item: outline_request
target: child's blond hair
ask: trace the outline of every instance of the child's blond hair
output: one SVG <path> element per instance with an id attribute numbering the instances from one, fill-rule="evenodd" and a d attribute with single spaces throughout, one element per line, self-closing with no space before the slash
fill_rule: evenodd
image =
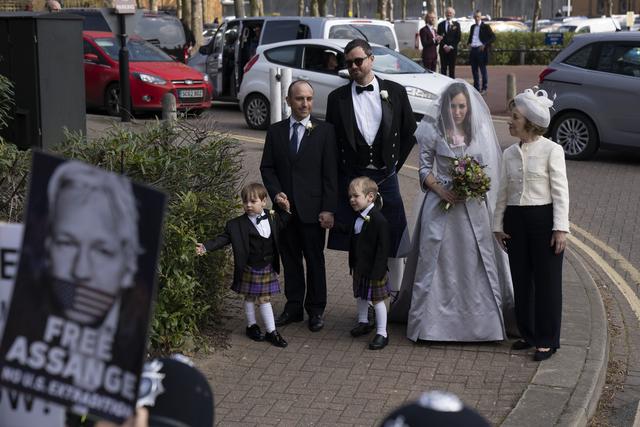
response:
<path id="1" fill-rule="evenodd" d="M 349 191 L 353 190 L 361 191 L 366 195 L 370 193 L 374 193 L 374 199 L 378 192 L 378 187 L 376 183 L 371 178 L 364 176 L 360 176 L 362 177 L 357 177 L 352 180 L 349 185 Z"/>

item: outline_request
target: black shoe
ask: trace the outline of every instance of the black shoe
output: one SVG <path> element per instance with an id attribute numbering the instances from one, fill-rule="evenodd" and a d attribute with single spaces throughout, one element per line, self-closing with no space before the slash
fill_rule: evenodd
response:
<path id="1" fill-rule="evenodd" d="M 315 332 L 319 331 L 324 327 L 324 323 L 321 315 L 315 315 L 311 316 L 308 323 L 308 327 L 310 331 Z"/>
<path id="2" fill-rule="evenodd" d="M 284 312 L 276 319 L 275 323 L 277 327 L 279 327 L 295 322 L 302 322 L 303 320 L 303 314 L 301 313 L 297 315 L 294 315 L 286 311 L 282 311 Z"/>
<path id="3" fill-rule="evenodd" d="M 357 326 L 350 331 L 351 336 L 356 337 L 362 336 L 368 334 L 373 330 L 374 326 L 373 324 L 359 322 Z"/>
<path id="4" fill-rule="evenodd" d="M 534 361 L 541 361 L 549 359 L 556 351 L 556 349 L 554 348 L 550 348 L 549 350 L 545 351 L 536 350 L 536 351 L 533 358 Z"/>
<path id="5" fill-rule="evenodd" d="M 511 345 L 511 349 L 514 350 L 525 350 L 533 347 L 533 346 L 524 340 L 517 340 Z"/>
<path id="6" fill-rule="evenodd" d="M 278 332 L 277 330 L 272 331 L 274 332 L 269 333 L 269 332 L 265 334 L 265 340 L 269 342 L 273 345 L 277 347 L 285 348 L 288 344 L 284 339 Z"/>
<path id="7" fill-rule="evenodd" d="M 369 349 L 374 350 L 378 350 L 383 349 L 387 345 L 389 340 L 388 337 L 385 337 L 377 333 L 373 340 L 369 343 Z"/>
<path id="8" fill-rule="evenodd" d="M 246 336 L 255 341 L 263 341 L 265 338 L 257 324 L 254 324 L 249 327 L 246 328 Z"/>

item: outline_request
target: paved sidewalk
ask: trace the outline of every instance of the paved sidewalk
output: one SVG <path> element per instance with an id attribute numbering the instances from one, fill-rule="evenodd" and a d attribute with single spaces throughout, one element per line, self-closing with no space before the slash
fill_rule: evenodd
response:
<path id="1" fill-rule="evenodd" d="M 245 323 L 239 299 L 229 301 L 227 328 L 232 329 L 231 348 L 196 357 L 196 362 L 210 380 L 216 397 L 216 423 L 222 426 L 277 425 L 377 425 L 391 409 L 427 390 L 439 389 L 454 392 L 496 425 L 514 426 L 539 425 L 584 425 L 598 398 L 606 365 L 606 319 L 598 292 L 580 260 L 571 251 L 567 254 L 564 271 L 564 307 L 561 349 L 550 360 L 540 363 L 532 362 L 532 352 L 510 352 L 510 342 L 478 344 L 440 343 L 415 344 L 405 338 L 404 325 L 389 325 L 390 345 L 377 353 L 367 349 L 368 338 L 353 339 L 348 332 L 355 322 L 355 302 L 352 296 L 345 253 L 326 251 L 329 300 L 325 315 L 326 327 L 318 333 L 311 333 L 303 322 L 279 329 L 290 345 L 284 350 L 265 343 L 255 343 L 244 336 Z M 408 213 L 412 213 L 417 190 L 416 175 L 407 167 L 400 176 L 401 187 Z M 257 167 L 261 154 L 261 145 L 246 143 L 244 165 L 249 179 L 259 179 Z M 276 315 L 282 311 L 284 296 L 279 296 L 273 301 Z"/>

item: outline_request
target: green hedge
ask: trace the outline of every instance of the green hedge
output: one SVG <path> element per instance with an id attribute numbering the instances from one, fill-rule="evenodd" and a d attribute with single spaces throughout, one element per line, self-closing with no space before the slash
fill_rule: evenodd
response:
<path id="1" fill-rule="evenodd" d="M 197 128 L 187 122 L 178 122 L 176 129 L 170 130 L 157 122 L 138 133 L 116 127 L 97 139 L 89 142 L 80 135 L 67 135 L 66 140 L 51 151 L 67 158 L 78 159 L 110 171 L 121 172 L 136 181 L 149 184 L 168 193 L 168 205 L 163 234 L 163 244 L 158 272 L 159 288 L 150 337 L 152 352 L 190 351 L 203 344 L 201 329 L 214 320 L 219 312 L 227 288 L 230 263 L 228 252 L 222 250 L 202 258 L 195 255 L 195 243 L 221 231 L 226 221 L 238 211 L 239 205 L 237 194 L 241 179 L 241 151 L 235 140 L 209 130 L 202 130 L 202 120 Z M 0 220 L 21 221 L 30 155 L 30 151 L 19 151 L 11 144 L 0 143 Z"/>
<path id="2" fill-rule="evenodd" d="M 545 33 L 511 32 L 500 32 L 496 34 L 496 40 L 493 44 L 490 56 L 490 65 L 520 65 L 520 52 L 524 46 L 525 54 L 525 65 L 547 65 L 553 60 L 559 51 L 570 42 L 574 34 L 572 33 L 564 33 L 563 46 L 548 46 L 544 44 L 545 37 Z M 468 64 L 468 47 L 467 42 L 469 34 L 463 33 L 459 47 L 458 64 Z M 420 52 L 414 49 L 402 50 L 404 54 L 412 58 L 420 58 Z"/>

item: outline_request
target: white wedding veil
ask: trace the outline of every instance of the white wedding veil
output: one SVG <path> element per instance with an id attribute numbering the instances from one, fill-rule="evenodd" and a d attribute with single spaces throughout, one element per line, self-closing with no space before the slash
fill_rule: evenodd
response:
<path id="1" fill-rule="evenodd" d="M 418 144 L 434 145 L 434 138 L 445 140 L 451 145 L 455 145 L 463 139 L 467 146 L 466 154 L 475 157 L 481 164 L 486 165 L 485 172 L 491 179 L 490 189 L 487 194 L 487 204 L 491 216 L 495 207 L 500 177 L 502 152 L 496 134 L 489 109 L 482 97 L 475 88 L 465 81 L 457 78 L 449 84 L 442 93 L 436 109 L 436 117 L 424 116 L 415 133 Z M 462 126 L 465 134 L 463 134 L 456 130 L 451 112 L 450 105 L 453 98 L 460 93 L 464 94 L 467 100 L 467 114 Z"/>

